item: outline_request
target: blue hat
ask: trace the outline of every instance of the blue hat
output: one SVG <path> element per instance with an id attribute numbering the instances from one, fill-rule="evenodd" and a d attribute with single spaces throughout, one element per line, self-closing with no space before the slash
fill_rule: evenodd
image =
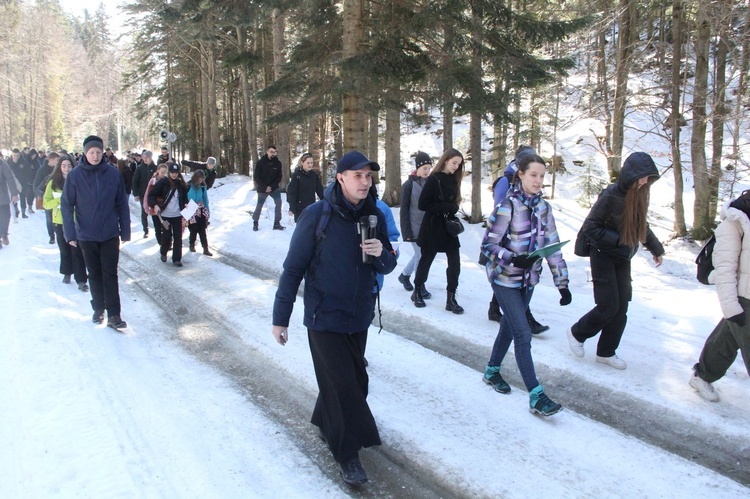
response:
<path id="1" fill-rule="evenodd" d="M 338 162 L 336 172 L 338 173 L 342 173 L 347 170 L 359 170 L 369 165 L 372 171 L 378 171 L 380 168 L 377 162 L 371 161 L 363 154 L 359 151 L 353 150 L 343 155 L 341 159 Z"/>

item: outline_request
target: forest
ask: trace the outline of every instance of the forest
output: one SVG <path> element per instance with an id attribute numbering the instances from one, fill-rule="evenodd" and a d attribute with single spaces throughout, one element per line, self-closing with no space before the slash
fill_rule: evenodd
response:
<path id="1" fill-rule="evenodd" d="M 578 115 L 598 120 L 602 127 L 584 132 L 594 135 L 598 154 L 605 157 L 610 180 L 618 177 L 631 113 L 650 116 L 651 126 L 638 132 L 669 145 L 674 183 L 674 235 L 705 239 L 714 228 L 720 199 L 736 189 L 748 172 L 747 75 L 749 58 L 748 2 L 729 0 L 577 0 L 573 1 L 417 0 L 289 0 L 282 2 L 226 0 L 134 0 L 119 7 L 128 18 L 128 33 L 112 33 L 104 7 L 78 17 L 65 13 L 57 0 L 0 1 L 0 150 L 24 146 L 75 150 L 86 135 L 96 132 L 116 151 L 159 147 L 162 129 L 178 137 L 171 145 L 175 156 L 218 157 L 225 173 L 247 174 L 267 145 L 275 144 L 284 166 L 305 150 L 313 154 L 319 168 L 355 148 L 383 164 L 381 196 L 391 206 L 399 203 L 403 159 L 399 139 L 407 128 L 430 127 L 442 138 L 443 148 L 457 147 L 471 159 L 470 222 L 481 222 L 480 191 L 484 177 L 497 175 L 520 143 L 548 152 L 552 173 L 566 169 L 558 153 L 557 129 L 572 117 L 559 113 L 561 102 L 574 100 Z M 457 145 L 452 128 L 459 119 L 469 124 L 469 143 Z M 694 185 L 695 196 L 692 208 L 683 202 L 686 175 Z M 692 227 L 685 223 L 685 209 L 692 209 Z"/>

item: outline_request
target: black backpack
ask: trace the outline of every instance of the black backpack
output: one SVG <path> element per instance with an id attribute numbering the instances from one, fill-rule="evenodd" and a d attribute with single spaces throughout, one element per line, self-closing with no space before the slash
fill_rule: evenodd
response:
<path id="1" fill-rule="evenodd" d="M 711 236 L 704 245 L 698 255 L 695 261 L 697 268 L 696 277 L 699 282 L 705 285 L 709 285 L 711 284 L 708 280 L 710 273 L 714 270 L 714 266 L 712 262 L 712 256 L 716 240 L 715 235 L 712 234 Z"/>

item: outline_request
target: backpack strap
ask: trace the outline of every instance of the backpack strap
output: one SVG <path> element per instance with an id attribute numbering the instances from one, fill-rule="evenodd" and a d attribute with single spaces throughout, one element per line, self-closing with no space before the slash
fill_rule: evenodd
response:
<path id="1" fill-rule="evenodd" d="M 332 204 L 326 199 L 322 199 L 323 206 L 316 227 L 314 245 L 315 245 L 313 258 L 308 271 L 311 281 L 314 279 L 316 271 L 321 259 L 321 257 L 323 242 L 326 236 L 326 230 L 332 214 Z"/>

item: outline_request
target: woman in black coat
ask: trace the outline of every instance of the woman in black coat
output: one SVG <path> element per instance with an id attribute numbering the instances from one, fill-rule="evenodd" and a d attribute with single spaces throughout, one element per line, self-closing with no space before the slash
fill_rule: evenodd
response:
<path id="1" fill-rule="evenodd" d="M 422 254 L 418 264 L 414 282 L 415 288 L 411 298 L 417 308 L 425 307 L 424 296 L 424 285 L 427 280 L 431 265 L 438 252 L 446 253 L 448 264 L 446 272 L 447 282 L 447 294 L 446 309 L 456 314 L 462 314 L 464 310 L 456 301 L 456 293 L 460 271 L 459 239 L 449 234 L 446 228 L 446 218 L 453 218 L 458 211 L 461 199 L 460 188 L 464 170 L 464 159 L 460 152 L 451 148 L 444 153 L 427 179 L 419 199 L 418 208 L 425 212 L 416 243 L 421 247 Z"/>
<path id="2" fill-rule="evenodd" d="M 619 369 L 626 369 L 626 363 L 616 355 L 627 321 L 628 305 L 632 298 L 631 260 L 638 250 L 641 243 L 650 251 L 656 266 L 662 265 L 664 248 L 649 227 L 647 221 L 650 185 L 660 177 L 652 157 L 644 152 L 634 152 L 625 161 L 617 181 L 602 191 L 580 229 L 575 248 L 575 254 L 579 256 L 589 256 L 592 276 L 595 306 L 566 332 L 571 350 L 579 359 L 585 356 L 583 343 L 601 332 L 598 342 L 596 358 L 597 362 Z"/>
<path id="3" fill-rule="evenodd" d="M 168 166 L 168 175 L 158 180 L 150 191 L 148 197 L 149 204 L 154 207 L 155 213 L 171 226 L 163 232 L 161 239 L 161 261 L 166 262 L 170 244 L 172 245 L 172 261 L 175 266 L 181 267 L 183 218 L 180 212 L 184 209 L 188 202 L 187 187 L 182 175 L 178 164 L 173 163 Z"/>
<path id="4" fill-rule="evenodd" d="M 295 224 L 303 210 L 316 201 L 316 193 L 319 200 L 323 198 L 324 190 L 319 176 L 317 172 L 313 170 L 314 161 L 311 154 L 305 152 L 300 159 L 299 165 L 292 174 L 291 180 L 287 187 L 287 200 L 289 204 L 289 213 L 294 215 Z"/>

